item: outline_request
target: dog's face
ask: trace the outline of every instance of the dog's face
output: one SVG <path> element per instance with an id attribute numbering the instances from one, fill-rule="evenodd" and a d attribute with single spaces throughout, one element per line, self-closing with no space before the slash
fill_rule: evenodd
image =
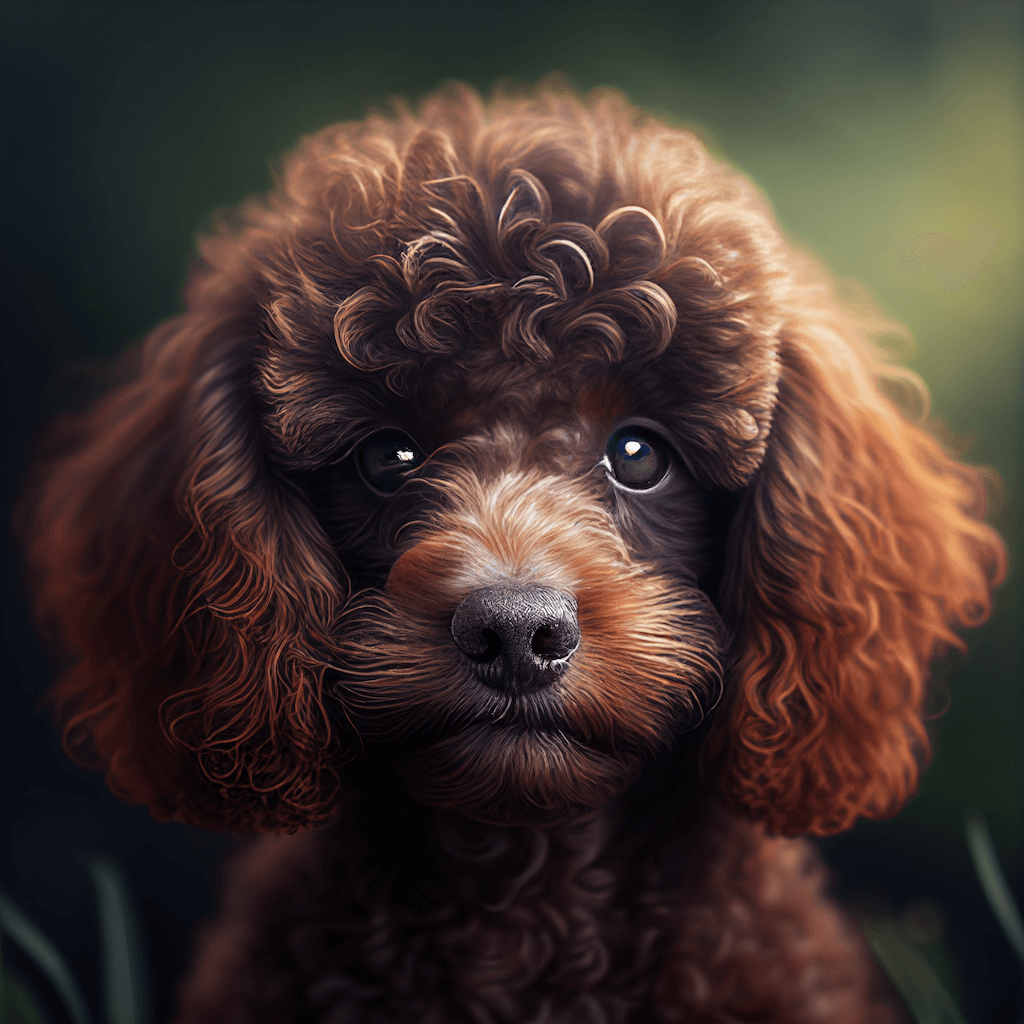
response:
<path id="1" fill-rule="evenodd" d="M 722 626 L 701 584 L 710 571 L 709 494 L 690 472 L 668 428 L 642 412 L 647 408 L 614 373 L 589 374 L 569 359 L 563 368 L 511 363 L 496 351 L 482 358 L 487 339 L 474 339 L 479 365 L 466 374 L 449 409 L 397 408 L 385 395 L 341 460 L 309 474 L 307 487 L 317 514 L 348 570 L 355 589 L 339 672 L 331 687 L 366 742 L 384 740 L 401 750 L 400 767 L 418 798 L 492 820 L 541 822 L 605 802 L 635 779 L 642 767 L 717 703 L 721 693 Z M 368 400 L 365 381 L 352 381 L 352 399 Z M 425 398 L 437 393 L 427 374 L 417 388 Z"/>
<path id="2" fill-rule="evenodd" d="M 475 180 L 455 177 L 427 183 L 414 214 L 378 243 L 384 253 L 338 306 L 329 343 L 314 350 L 289 343 L 300 329 L 282 316 L 260 363 L 265 447 L 300 482 L 354 589 L 331 691 L 363 743 L 389 742 L 415 796 L 489 820 L 543 822 L 607 802 L 717 704 L 722 692 L 723 625 L 705 588 L 713 570 L 710 490 L 763 440 L 775 364 L 746 353 L 729 367 L 750 392 L 731 410 L 742 426 L 738 459 L 718 461 L 719 478 L 698 480 L 702 442 L 688 419 L 708 396 L 711 367 L 692 367 L 702 339 L 676 339 L 677 309 L 666 289 L 648 277 L 665 263 L 667 244 L 658 220 L 642 207 L 616 207 L 595 226 L 556 218 L 545 183 L 518 169 L 487 196 Z M 326 447 L 318 403 L 325 394 L 340 411 L 332 425 L 336 448 Z M 725 424 L 712 438 L 720 451 L 737 442 Z"/>
<path id="3" fill-rule="evenodd" d="M 981 479 L 899 415 L 874 382 L 887 371 L 858 322 L 835 304 L 823 275 L 786 245 L 752 186 L 711 160 L 693 136 L 648 122 L 607 96 L 589 107 L 566 95 L 500 103 L 488 110 L 468 93 L 428 102 L 421 116 L 332 128 L 304 144 L 269 201 L 245 208 L 242 227 L 206 241 L 184 316 L 153 332 L 137 375 L 74 426 L 71 448 L 41 473 L 33 500 L 30 555 L 42 620 L 55 628 L 73 662 L 55 691 L 72 751 L 102 760 L 117 791 L 167 814 L 217 828 L 296 828 L 321 823 L 333 813 L 346 766 L 371 750 L 386 752 L 416 798 L 493 821 L 547 822 L 609 800 L 710 713 L 707 772 L 722 798 L 784 831 L 838 831 L 860 815 L 890 813 L 909 796 L 928 743 L 920 715 L 929 661 L 957 626 L 980 621 L 1004 564 L 1000 541 L 984 523 Z"/>

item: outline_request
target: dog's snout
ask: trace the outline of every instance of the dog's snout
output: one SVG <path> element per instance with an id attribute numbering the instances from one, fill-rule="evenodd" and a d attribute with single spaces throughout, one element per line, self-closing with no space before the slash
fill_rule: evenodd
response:
<path id="1" fill-rule="evenodd" d="M 553 588 L 538 586 L 495 585 L 474 590 L 461 603 L 453 616 L 451 630 L 456 644 L 473 661 L 477 676 L 487 685 L 513 693 L 522 693 L 549 685 L 564 668 L 569 659 L 579 646 L 580 634 L 575 600 L 571 596 Z"/>

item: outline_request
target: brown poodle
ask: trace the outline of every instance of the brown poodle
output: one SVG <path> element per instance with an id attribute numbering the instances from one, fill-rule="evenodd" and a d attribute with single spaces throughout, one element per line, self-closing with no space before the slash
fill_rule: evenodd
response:
<path id="1" fill-rule="evenodd" d="M 801 834 L 826 835 L 895 811 L 911 796 L 929 744 L 921 713 L 931 659 L 986 616 L 1005 553 L 983 517 L 982 478 L 899 412 L 877 381 L 907 381 L 867 340 L 878 323 L 840 308 L 823 273 L 786 243 L 752 185 L 711 158 L 693 136 L 642 116 L 614 94 L 580 100 L 559 91 L 489 103 L 458 89 L 396 116 L 331 127 L 306 141 L 284 166 L 277 189 L 204 241 L 183 314 L 151 334 L 130 379 L 65 428 L 32 489 L 30 559 L 40 617 L 69 659 L 54 694 L 72 755 L 104 766 L 114 792 L 160 816 L 214 829 L 267 832 L 231 868 L 221 919 L 207 929 L 180 998 L 180 1022 L 781 1022 L 885 1021 L 862 940 L 822 891 L 822 866 Z"/>

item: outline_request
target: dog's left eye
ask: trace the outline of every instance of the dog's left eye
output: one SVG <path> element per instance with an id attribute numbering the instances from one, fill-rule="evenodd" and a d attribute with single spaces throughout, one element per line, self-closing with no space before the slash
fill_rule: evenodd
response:
<path id="1" fill-rule="evenodd" d="M 423 463 L 424 457 L 422 450 L 408 434 L 396 428 L 388 428 L 377 432 L 362 441 L 355 450 L 356 465 L 364 482 L 373 492 L 388 496 L 398 490 L 407 478 L 409 473 Z"/>
<path id="2" fill-rule="evenodd" d="M 668 471 L 671 461 L 669 446 L 658 434 L 647 428 L 630 426 L 616 431 L 609 440 L 606 455 L 606 464 L 611 475 L 617 483 L 630 490 L 646 490 L 652 488 L 663 479 Z"/>

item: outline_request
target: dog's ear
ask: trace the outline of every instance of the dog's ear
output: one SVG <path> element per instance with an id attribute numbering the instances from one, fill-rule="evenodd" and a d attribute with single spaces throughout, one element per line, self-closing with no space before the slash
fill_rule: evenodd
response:
<path id="1" fill-rule="evenodd" d="M 960 645 L 955 629 L 980 623 L 990 612 L 990 589 L 1005 573 L 1005 551 L 996 533 L 980 521 L 986 505 L 982 474 L 950 457 L 930 434 L 905 419 L 877 385 L 886 370 L 858 321 L 813 294 L 781 332 L 779 396 L 764 464 L 741 501 L 729 537 L 721 601 L 734 643 L 729 705 L 716 728 L 712 746 L 728 802 L 762 819 L 775 832 L 829 834 L 849 828 L 858 816 L 879 817 L 896 812 L 912 794 L 930 745 L 922 719 L 929 662 L 946 647 Z"/>
<path id="2" fill-rule="evenodd" d="M 109 393 L 91 412 L 63 425 L 63 452 L 43 459 L 20 512 L 39 621 L 58 641 L 70 663 L 51 694 L 64 728 L 65 746 L 77 760 L 105 766 L 109 783 L 122 798 L 149 805 L 155 815 L 220 829 L 288 830 L 324 822 L 332 810 L 339 780 L 328 765 L 337 753 L 322 698 L 321 679 L 346 586 L 328 543 L 303 501 L 266 468 L 252 395 L 251 331 L 235 316 L 198 310 L 162 326 L 148 339 L 134 379 Z"/>

